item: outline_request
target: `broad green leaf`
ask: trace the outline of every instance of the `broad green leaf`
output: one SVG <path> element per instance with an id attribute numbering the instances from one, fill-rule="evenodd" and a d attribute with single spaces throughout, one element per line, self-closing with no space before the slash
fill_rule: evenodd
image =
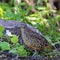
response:
<path id="1" fill-rule="evenodd" d="M 28 53 L 24 48 L 24 46 L 20 46 L 19 48 L 18 46 L 17 53 L 21 56 L 27 56 L 27 52 Z"/>
<path id="2" fill-rule="evenodd" d="M 0 42 L 0 48 L 3 50 L 10 50 L 10 44 L 6 42 Z"/>
<path id="3" fill-rule="evenodd" d="M 36 9 L 41 10 L 45 10 L 47 8 L 40 6 L 36 6 Z"/>
<path id="4" fill-rule="evenodd" d="M 17 43 L 18 41 L 18 36 L 14 35 L 13 36 L 11 39 L 12 44 L 13 43 Z"/>

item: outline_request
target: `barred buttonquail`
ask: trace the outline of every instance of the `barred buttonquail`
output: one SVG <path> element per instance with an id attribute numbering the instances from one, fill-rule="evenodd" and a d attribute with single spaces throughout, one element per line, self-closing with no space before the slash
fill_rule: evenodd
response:
<path id="1" fill-rule="evenodd" d="M 40 32 L 40 34 L 36 32 L 33 30 L 32 30 L 28 27 L 27 26 L 25 23 L 21 23 L 21 30 L 22 38 L 25 44 L 29 47 L 36 51 L 37 50 L 41 50 L 43 48 L 48 47 L 49 48 L 50 47 L 47 40 L 46 39 Z"/>

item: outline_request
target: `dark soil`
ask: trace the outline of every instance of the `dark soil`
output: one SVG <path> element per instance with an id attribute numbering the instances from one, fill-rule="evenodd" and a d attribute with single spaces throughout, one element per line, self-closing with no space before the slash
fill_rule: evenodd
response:
<path id="1" fill-rule="evenodd" d="M 7 55 L 3 54 L 0 55 L 0 60 L 60 60 L 60 55 L 56 56 L 52 58 L 43 56 L 39 57 L 33 59 L 32 56 L 25 57 L 21 57 L 10 53 L 10 54 Z"/>

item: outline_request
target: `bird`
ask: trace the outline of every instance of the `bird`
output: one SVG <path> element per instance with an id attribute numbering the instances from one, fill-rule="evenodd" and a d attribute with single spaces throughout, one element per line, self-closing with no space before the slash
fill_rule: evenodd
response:
<path id="1" fill-rule="evenodd" d="M 46 48 L 50 48 L 49 44 L 47 40 L 42 34 L 41 32 L 34 28 L 29 25 L 28 25 L 23 22 L 21 23 L 20 24 L 21 33 L 23 41 L 25 44 L 26 45 L 30 48 L 34 50 L 36 52 L 32 55 L 35 56 L 37 54 L 37 50 L 39 50 L 39 51 L 46 47 Z M 32 29 L 31 30 L 31 28 L 32 28 Z"/>

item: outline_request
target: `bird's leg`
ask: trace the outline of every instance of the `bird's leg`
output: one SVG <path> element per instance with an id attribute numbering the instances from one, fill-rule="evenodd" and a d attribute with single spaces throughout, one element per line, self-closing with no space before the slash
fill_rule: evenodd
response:
<path id="1" fill-rule="evenodd" d="M 32 56 L 33 60 L 44 60 L 45 58 L 45 56 L 42 56 L 38 55 L 38 51 L 36 49 L 34 53 Z"/>
<path id="2" fill-rule="evenodd" d="M 34 58 L 36 58 L 38 55 L 38 53 L 36 49 L 34 53 L 32 56 Z"/>

